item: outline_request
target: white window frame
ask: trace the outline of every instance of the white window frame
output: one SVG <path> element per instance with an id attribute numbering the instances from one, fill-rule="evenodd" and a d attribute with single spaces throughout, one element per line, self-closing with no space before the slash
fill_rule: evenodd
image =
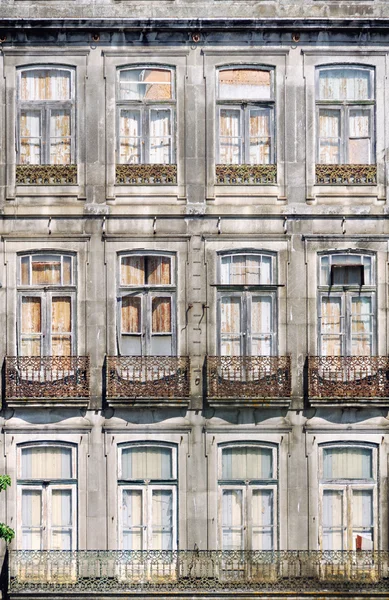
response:
<path id="1" fill-rule="evenodd" d="M 216 113 L 216 136 L 217 142 L 216 163 L 221 164 L 221 159 L 220 144 L 221 140 L 220 123 L 220 114 L 222 109 L 227 109 L 239 111 L 240 115 L 240 128 L 241 126 L 240 147 L 241 161 L 235 164 L 250 164 L 250 139 L 249 118 L 250 110 L 269 110 L 270 114 L 270 148 L 269 163 L 252 163 L 255 164 L 276 164 L 276 138 L 275 115 L 275 67 L 256 65 L 244 65 L 240 64 L 236 65 L 221 66 L 216 69 Z M 271 99 L 261 100 L 243 98 L 230 100 L 220 97 L 219 75 L 222 71 L 238 69 L 270 72 L 271 81 L 270 88 Z"/>
<path id="2" fill-rule="evenodd" d="M 118 165 L 127 163 L 121 163 L 120 148 L 120 119 L 122 110 L 132 110 L 140 113 L 140 129 L 141 133 L 140 137 L 140 161 L 136 163 L 128 163 L 133 165 L 150 164 L 150 133 L 151 112 L 154 110 L 169 110 L 171 114 L 170 124 L 171 124 L 170 138 L 171 142 L 170 159 L 168 163 L 160 163 L 163 164 L 176 164 L 176 106 L 177 102 L 176 97 L 176 75 L 175 68 L 170 66 L 150 64 L 130 65 L 117 68 L 116 93 L 116 120 L 117 142 L 116 148 Z M 130 100 L 120 99 L 120 77 L 122 72 L 137 70 L 146 70 L 151 69 L 169 71 L 171 74 L 171 84 L 172 98 L 167 100 L 161 100 L 157 101 L 153 100 Z"/>
<path id="3" fill-rule="evenodd" d="M 378 511 L 379 507 L 378 498 L 378 454 L 377 447 L 374 445 L 359 443 L 348 444 L 342 443 L 327 443 L 319 445 L 319 537 L 320 549 L 323 549 L 323 500 L 324 492 L 328 490 L 338 491 L 343 493 L 343 534 L 342 538 L 343 546 L 343 550 L 356 550 L 353 547 L 353 528 L 352 497 L 353 491 L 371 491 L 373 500 L 373 550 L 377 550 L 379 547 L 378 539 L 379 531 L 378 525 L 379 521 Z M 372 479 L 324 479 L 324 450 L 331 448 L 346 448 L 351 449 L 356 448 L 367 449 L 371 450 L 372 462 Z"/>
<path id="4" fill-rule="evenodd" d="M 243 546 L 240 550 L 252 550 L 252 536 L 254 526 L 252 522 L 252 495 L 254 490 L 270 490 L 273 494 L 273 515 L 272 534 L 273 550 L 278 550 L 278 507 L 279 503 L 278 492 L 278 455 L 277 448 L 272 445 L 266 445 L 262 443 L 250 442 L 237 442 L 233 443 L 223 443 L 219 444 L 218 453 L 218 519 L 219 523 L 218 530 L 218 547 L 223 550 L 223 512 L 222 514 L 223 492 L 226 490 L 242 490 L 242 509 L 243 513 L 242 536 Z M 224 480 L 222 477 L 222 462 L 223 450 L 230 449 L 246 448 L 247 447 L 253 447 L 261 449 L 271 450 L 272 454 L 272 478 L 263 480 Z"/>
<path id="5" fill-rule="evenodd" d="M 20 127 L 21 113 L 24 110 L 39 111 L 41 115 L 40 149 L 40 155 L 41 159 L 39 165 L 45 165 L 54 164 L 50 162 L 50 115 L 52 110 L 69 110 L 70 114 L 70 162 L 61 164 L 76 164 L 76 109 L 75 86 L 75 68 L 55 64 L 49 65 L 37 65 L 25 66 L 18 68 L 17 79 L 17 164 L 35 164 L 31 163 L 20 163 L 21 135 Z M 66 71 L 70 73 L 70 99 L 66 100 L 40 100 L 22 101 L 20 92 L 22 74 L 27 71 L 43 71 Z"/>
<path id="6" fill-rule="evenodd" d="M 340 159 L 338 164 L 349 164 L 349 140 L 353 139 L 350 135 L 349 127 L 350 113 L 354 110 L 366 110 L 370 111 L 370 136 L 366 139 L 370 139 L 369 150 L 370 161 L 365 164 L 376 164 L 375 140 L 376 136 L 376 101 L 375 78 L 375 71 L 374 67 L 347 63 L 345 64 L 333 64 L 316 67 L 316 79 L 315 83 L 316 93 L 316 121 L 317 125 L 316 144 L 316 148 L 317 164 L 332 164 L 330 163 L 320 163 L 320 110 L 327 110 L 336 111 L 340 113 L 340 130 L 339 145 Z M 373 98 L 369 100 L 319 100 L 319 85 L 320 73 L 329 70 L 337 70 L 341 71 L 343 69 L 368 71 L 370 75 L 370 82 Z"/>
<path id="7" fill-rule="evenodd" d="M 22 512 L 22 499 L 23 491 L 39 491 L 41 494 L 41 550 L 50 550 L 52 546 L 51 539 L 54 530 L 60 527 L 52 525 L 51 498 L 53 490 L 71 490 L 72 525 L 68 528 L 72 533 L 71 538 L 72 542 L 71 546 L 71 550 L 75 550 L 78 546 L 77 499 L 77 463 L 76 448 L 73 444 L 37 442 L 39 443 L 20 444 L 17 449 L 17 472 L 18 476 L 17 485 L 17 517 L 16 540 L 18 549 L 22 549 L 23 539 Z M 30 479 L 22 478 L 22 453 L 23 449 L 38 448 L 42 447 L 65 448 L 71 450 L 71 470 L 72 477 L 69 479 L 40 479 L 36 478 Z"/>

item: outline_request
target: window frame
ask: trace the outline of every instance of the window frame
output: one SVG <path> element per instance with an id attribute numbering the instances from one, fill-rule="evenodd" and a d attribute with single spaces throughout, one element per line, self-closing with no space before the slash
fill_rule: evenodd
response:
<path id="1" fill-rule="evenodd" d="M 117 479 L 118 493 L 118 537 L 119 547 L 123 550 L 123 520 L 122 516 L 123 492 L 127 490 L 141 491 L 142 497 L 142 528 L 146 533 L 146 538 L 142 540 L 142 544 L 146 543 L 146 547 L 141 550 L 157 550 L 152 547 L 152 519 L 150 519 L 152 512 L 152 495 L 155 490 L 172 491 L 172 551 L 177 550 L 178 546 L 178 497 L 179 493 L 178 466 L 178 448 L 177 444 L 167 442 L 149 441 L 138 441 L 136 442 L 125 442 L 118 444 L 118 475 Z M 123 450 L 131 448 L 149 448 L 147 447 L 170 449 L 171 453 L 172 475 L 172 479 L 147 480 L 149 479 L 127 479 L 123 478 L 122 465 Z"/>
<path id="2" fill-rule="evenodd" d="M 342 538 L 343 550 L 357 550 L 353 547 L 353 530 L 356 528 L 353 522 L 352 495 L 354 491 L 372 491 L 373 511 L 373 520 L 371 529 L 373 529 L 373 550 L 379 549 L 379 524 L 380 520 L 379 515 L 379 458 L 378 445 L 366 442 L 327 442 L 319 445 L 318 477 L 319 481 L 319 541 L 320 549 L 323 550 L 324 512 L 324 492 L 328 490 L 333 491 L 342 492 L 343 500 L 342 528 L 343 532 Z M 373 479 L 355 478 L 350 478 L 328 479 L 324 478 L 324 450 L 330 448 L 355 448 L 368 449 L 371 451 L 372 473 Z"/>
<path id="3" fill-rule="evenodd" d="M 273 551 L 278 549 L 279 539 L 279 463 L 278 448 L 276 444 L 247 441 L 241 441 L 233 442 L 223 442 L 218 444 L 217 471 L 218 525 L 218 547 L 223 551 L 223 494 L 224 490 L 242 490 L 242 534 L 243 548 L 240 550 L 253 550 L 252 543 L 254 525 L 252 519 L 252 501 L 253 491 L 260 490 L 271 490 L 273 494 L 273 506 L 272 510 L 273 522 L 271 526 L 272 532 L 272 537 Z M 236 480 L 230 479 L 223 479 L 222 472 L 223 451 L 227 449 L 247 448 L 248 447 L 271 450 L 272 454 L 272 478 L 266 479 L 251 479 L 247 480 L 241 479 Z"/>
<path id="4" fill-rule="evenodd" d="M 252 339 L 253 337 L 251 317 L 252 312 L 251 308 L 252 302 L 255 297 L 272 297 L 271 319 L 273 331 L 270 332 L 270 356 L 277 356 L 278 350 L 278 320 L 277 267 L 277 255 L 275 252 L 265 251 L 245 250 L 241 250 L 220 252 L 218 256 L 218 277 L 216 306 L 217 324 L 217 351 L 219 356 L 222 356 L 221 307 L 223 297 L 237 297 L 241 300 L 240 304 L 241 308 L 240 321 L 240 354 L 237 356 L 257 356 L 252 351 Z M 271 258 L 270 277 L 270 283 L 262 284 L 234 283 L 221 283 L 222 279 L 222 259 L 226 257 L 234 257 L 236 256 L 265 256 Z"/>
<path id="5" fill-rule="evenodd" d="M 33 166 L 52 165 L 64 166 L 77 164 L 76 153 L 77 152 L 76 141 L 77 122 L 76 121 L 76 92 L 75 88 L 76 74 L 76 68 L 58 64 L 36 64 L 27 66 L 21 66 L 17 68 L 17 84 L 16 88 L 17 116 L 16 157 L 16 161 L 18 165 L 29 165 Z M 70 75 L 70 98 L 67 100 L 39 100 L 21 101 L 21 92 L 20 94 L 22 74 L 27 71 L 43 71 L 67 71 Z M 61 109 L 70 111 L 70 163 L 54 163 L 50 162 L 50 115 L 52 110 L 63 110 Z M 21 163 L 21 115 L 23 110 L 39 111 L 41 115 L 40 146 L 40 163 Z"/>
<path id="6" fill-rule="evenodd" d="M 41 550 L 50 550 L 52 545 L 52 537 L 53 529 L 59 529 L 59 526 L 52 526 L 51 500 L 53 491 L 58 490 L 71 490 L 71 505 L 72 525 L 67 529 L 71 529 L 72 535 L 71 551 L 78 549 L 78 489 L 77 448 L 76 444 L 67 442 L 43 442 L 24 442 L 17 445 L 17 462 L 16 467 L 17 473 L 16 492 L 17 500 L 17 516 L 16 541 L 19 548 L 23 545 L 22 502 L 23 492 L 28 490 L 39 491 L 41 495 Z M 40 448 L 42 447 L 66 448 L 71 450 L 71 478 L 22 478 L 22 454 L 23 450 L 31 448 Z"/>
<path id="7" fill-rule="evenodd" d="M 18 356 L 23 356 L 21 353 L 23 332 L 22 331 L 22 303 L 24 297 L 41 298 L 41 348 L 40 357 L 52 356 L 52 336 L 56 334 L 52 330 L 52 302 L 54 298 L 63 297 L 69 297 L 71 302 L 71 330 L 69 334 L 71 341 L 70 347 L 71 351 L 70 357 L 77 355 L 77 305 L 76 258 L 75 254 L 71 253 L 54 251 L 40 251 L 18 253 L 17 259 L 17 352 Z M 72 283 L 63 285 L 57 284 L 32 284 L 32 256 L 59 256 L 63 266 L 63 257 L 71 257 L 71 279 Z M 21 269 L 22 259 L 26 257 L 30 257 L 29 272 L 30 280 L 30 284 L 21 284 Z M 61 280 L 63 280 L 63 272 L 61 269 Z"/>
<path id="8" fill-rule="evenodd" d="M 377 309 L 378 304 L 377 299 L 377 284 L 373 285 L 376 280 L 376 257 L 374 252 L 341 250 L 336 252 L 318 252 L 317 318 L 318 346 L 318 352 L 320 356 L 324 356 L 323 351 L 323 336 L 327 334 L 322 333 L 322 306 L 323 298 L 341 298 L 341 309 L 340 318 L 341 330 L 339 334 L 341 341 L 341 352 L 339 356 L 358 356 L 351 353 L 352 347 L 352 302 L 354 298 L 366 297 L 371 299 L 371 320 L 372 328 L 370 334 L 371 343 L 370 347 L 371 349 L 370 356 L 374 356 L 377 351 L 377 326 L 378 322 Z M 321 281 L 322 268 L 321 263 L 322 258 L 328 257 L 328 271 L 331 278 L 332 258 L 340 255 L 360 257 L 361 260 L 360 265 L 364 268 L 363 260 L 366 256 L 370 258 L 371 274 L 369 285 L 335 284 L 324 285 Z M 337 263 L 340 267 L 342 263 Z"/>
<path id="9" fill-rule="evenodd" d="M 244 165 L 257 164 L 270 165 L 277 164 L 276 149 L 276 116 L 275 109 L 276 105 L 275 96 L 275 66 L 249 65 L 240 64 L 238 65 L 225 65 L 216 67 L 216 164 L 229 164 Z M 220 97 L 220 87 L 219 74 L 223 71 L 229 70 L 243 70 L 266 71 L 270 73 L 270 99 L 263 100 L 259 99 L 251 99 L 244 98 L 238 99 L 226 99 Z M 269 110 L 270 118 L 270 140 L 269 163 L 250 163 L 250 123 L 249 125 L 250 111 L 254 109 L 259 110 Z M 222 109 L 239 110 L 240 116 L 241 136 L 240 134 L 241 144 L 240 152 L 242 159 L 237 163 L 223 163 L 221 160 L 221 138 L 226 136 L 221 136 L 220 125 L 220 114 Z"/>
<path id="10" fill-rule="evenodd" d="M 120 66 L 116 68 L 116 91 L 115 95 L 116 107 L 116 144 L 115 148 L 116 156 L 116 164 L 129 164 L 133 165 L 154 164 L 177 164 L 177 97 L 176 90 L 177 86 L 176 75 L 176 69 L 174 66 L 151 64 L 139 64 Z M 157 102 L 154 100 L 125 100 L 120 98 L 120 77 L 122 72 L 134 70 L 146 70 L 153 69 L 161 71 L 169 71 L 171 74 L 171 82 L 172 98 L 168 100 L 160 100 Z M 171 129 L 169 137 L 171 141 L 170 156 L 170 161 L 166 163 L 150 163 L 150 133 L 151 111 L 161 109 L 170 110 L 171 116 L 170 124 Z M 139 162 L 122 162 L 120 149 L 121 145 L 120 124 L 122 110 L 131 110 L 140 112 L 140 125 L 141 129 L 140 142 L 140 158 Z"/>
<path id="11" fill-rule="evenodd" d="M 316 163 L 329 165 L 332 164 L 343 164 L 347 165 L 354 164 L 360 164 L 373 165 L 377 163 L 376 148 L 376 128 L 377 112 L 376 108 L 377 100 L 375 77 L 375 67 L 373 66 L 345 63 L 346 64 L 336 64 L 318 65 L 315 69 L 315 106 L 316 128 Z M 367 71 L 371 77 L 369 82 L 372 92 L 372 99 L 366 100 L 321 100 L 319 97 L 320 73 L 329 70 L 337 70 L 341 71 L 342 69 Z M 349 163 L 349 144 L 351 139 L 361 139 L 350 136 L 350 113 L 354 110 L 368 110 L 370 113 L 370 136 L 364 139 L 370 139 L 369 148 L 370 161 L 366 163 Z M 320 142 L 322 138 L 320 136 L 320 111 L 325 109 L 339 112 L 340 116 L 339 155 L 339 162 L 335 163 L 325 162 L 320 162 Z"/>
<path id="12" fill-rule="evenodd" d="M 171 252 L 146 251 L 142 252 L 135 251 L 131 252 L 122 252 L 118 254 L 117 300 L 117 344 L 119 356 L 127 356 L 122 350 L 122 336 L 129 335 L 138 335 L 140 339 L 140 345 L 141 351 L 139 355 L 132 356 L 151 356 L 152 338 L 167 335 L 171 335 L 171 351 L 170 356 L 177 356 L 177 298 L 176 271 L 177 265 L 176 254 Z M 170 266 L 171 284 L 123 284 L 121 280 L 121 273 L 122 259 L 128 257 L 165 257 L 170 258 Z M 169 297 L 171 300 L 171 333 L 163 332 L 159 334 L 152 331 L 152 300 L 157 297 Z M 140 323 L 140 331 L 138 334 L 134 333 L 126 333 L 122 331 L 122 299 L 129 296 L 139 297 L 141 314 Z"/>

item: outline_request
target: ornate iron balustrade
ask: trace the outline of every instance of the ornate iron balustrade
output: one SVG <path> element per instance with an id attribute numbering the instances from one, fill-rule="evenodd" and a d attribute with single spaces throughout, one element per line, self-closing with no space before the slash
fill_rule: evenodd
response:
<path id="1" fill-rule="evenodd" d="M 277 184 L 277 164 L 259 164 L 255 165 L 243 164 L 239 165 L 231 164 L 216 164 L 216 184 L 221 185 L 262 185 Z"/>
<path id="2" fill-rule="evenodd" d="M 388 403 L 389 397 L 389 357 L 383 356 L 327 356 L 319 357 L 308 357 L 308 396 L 316 402 L 334 400 L 345 402 L 352 400 L 356 402 L 361 399 Z"/>
<path id="3" fill-rule="evenodd" d="M 316 164 L 316 184 L 329 185 L 377 185 L 377 165 L 332 164 Z"/>
<path id="4" fill-rule="evenodd" d="M 124 400 L 161 402 L 166 405 L 166 400 L 172 400 L 176 403 L 187 403 L 190 391 L 190 362 L 188 357 L 154 356 L 108 356 L 107 361 L 107 399 L 110 404 L 123 404 Z"/>
<path id="5" fill-rule="evenodd" d="M 286 356 L 215 356 L 207 358 L 207 392 L 209 404 L 236 404 L 240 402 L 244 404 L 250 404 L 256 401 L 267 402 L 271 400 L 276 403 L 277 399 L 289 403 L 288 399 L 291 394 L 290 363 L 290 357 Z"/>
<path id="6" fill-rule="evenodd" d="M 179 592 L 201 593 L 206 592 L 255 592 L 267 594 L 271 592 L 318 592 L 330 590 L 348 592 L 389 591 L 389 553 L 384 551 L 152 551 L 57 551 L 22 550 L 9 552 L 9 594 L 60 592 L 99 594 L 124 592 L 172 594 Z"/>
<path id="7" fill-rule="evenodd" d="M 68 165 L 16 165 L 16 185 L 77 185 L 77 165 L 73 164 Z"/>
<path id="8" fill-rule="evenodd" d="M 89 363 L 89 357 L 81 356 L 59 357 L 55 356 L 39 357 L 7 357 L 5 359 L 5 393 L 8 404 L 19 402 L 26 404 L 30 400 L 46 403 L 47 398 L 53 401 L 64 399 L 81 400 L 84 405 L 90 396 L 89 383 L 90 372 Z"/>
<path id="9" fill-rule="evenodd" d="M 159 185 L 163 184 L 168 185 L 173 185 L 177 184 L 177 165 L 173 164 L 118 164 L 116 167 L 116 184 L 123 185 Z"/>

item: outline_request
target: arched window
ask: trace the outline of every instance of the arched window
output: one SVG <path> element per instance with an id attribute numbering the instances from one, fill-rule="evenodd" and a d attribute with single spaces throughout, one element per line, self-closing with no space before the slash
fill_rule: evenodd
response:
<path id="1" fill-rule="evenodd" d="M 120 516 L 120 545 L 123 550 L 174 550 L 177 546 L 177 467 L 176 447 L 167 444 L 161 445 L 150 443 L 141 443 L 119 447 L 119 494 Z"/>
<path id="2" fill-rule="evenodd" d="M 70 356 L 76 354 L 75 325 L 75 305 L 76 297 L 75 274 L 75 257 L 69 254 L 61 254 L 53 252 L 19 255 L 18 268 L 18 354 L 22 356 Z"/>
<path id="3" fill-rule="evenodd" d="M 321 356 L 370 356 L 375 354 L 376 334 L 376 289 L 374 256 L 350 251 L 331 254 L 319 255 L 319 346 Z"/>
<path id="4" fill-rule="evenodd" d="M 38 68 L 24 68 L 18 72 L 18 146 L 17 151 L 19 164 L 54 164 L 63 165 L 75 163 L 75 112 L 74 89 L 74 69 L 49 66 L 42 66 Z"/>
<path id="5" fill-rule="evenodd" d="M 135 254 L 121 255 L 119 261 L 120 276 L 119 295 L 119 308 L 118 326 L 119 350 L 122 355 L 175 355 L 176 351 L 175 300 L 176 294 L 174 266 L 174 256 L 166 254 Z"/>
<path id="6" fill-rule="evenodd" d="M 271 164 L 275 162 L 274 117 L 274 69 L 249 66 L 221 67 L 217 72 L 217 113 L 218 131 L 217 162 L 221 164 Z"/>
<path id="7" fill-rule="evenodd" d="M 76 530 L 77 516 L 77 503 L 76 488 L 77 476 L 75 447 L 68 444 L 41 443 L 21 445 L 18 449 L 18 513 L 17 544 L 19 548 L 29 550 L 71 550 L 77 548 L 77 534 Z"/>
<path id="8" fill-rule="evenodd" d="M 252 443 L 228 445 L 220 448 L 219 478 L 220 512 L 219 521 L 220 547 L 224 550 L 273 550 L 277 548 L 277 455 L 275 446 L 264 446 Z"/>
<path id="9" fill-rule="evenodd" d="M 175 74 L 173 69 L 156 66 L 144 66 L 122 69 L 118 70 L 118 93 L 117 98 L 118 128 L 117 141 L 118 162 L 124 164 L 167 164 L 175 162 L 175 109 L 176 105 L 175 92 Z"/>
<path id="10" fill-rule="evenodd" d="M 275 256 L 269 253 L 265 254 L 253 252 L 232 253 L 220 256 L 220 284 L 218 288 L 219 336 L 220 356 L 255 356 L 276 354 L 276 303 Z"/>
<path id="11" fill-rule="evenodd" d="M 348 65 L 319 67 L 317 71 L 317 86 L 316 93 L 317 115 L 317 162 L 324 164 L 375 164 L 375 142 L 374 138 L 375 126 L 375 102 L 374 69 L 366 67 Z"/>
<path id="12" fill-rule="evenodd" d="M 377 525 L 378 521 L 377 480 L 377 448 L 371 445 L 325 444 L 320 449 L 321 533 L 321 547 L 325 550 L 370 550 L 377 549 Z"/>

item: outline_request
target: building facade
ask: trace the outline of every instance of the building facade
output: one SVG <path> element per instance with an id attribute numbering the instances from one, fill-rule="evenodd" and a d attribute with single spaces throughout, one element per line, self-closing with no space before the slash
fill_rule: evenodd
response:
<path id="1" fill-rule="evenodd" d="M 389 9 L 386 0 L 228 1 L 133 0 L 65 3 L 60 0 L 1 0 L 0 5 L 0 285 L 2 391 L 0 471 L 11 475 L 13 485 L 1 496 L 0 519 L 15 529 L 16 537 L 3 556 L 3 597 L 18 600 L 28 597 L 174 598 L 388 597 L 389 315 L 388 107 Z"/>

